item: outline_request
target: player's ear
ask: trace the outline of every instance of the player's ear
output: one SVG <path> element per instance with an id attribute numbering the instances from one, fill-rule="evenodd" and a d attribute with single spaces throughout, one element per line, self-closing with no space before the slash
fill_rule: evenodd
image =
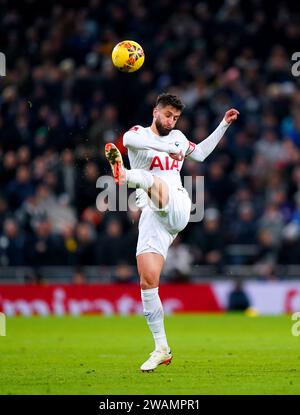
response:
<path id="1" fill-rule="evenodd" d="M 158 108 L 156 107 L 158 106 L 154 107 L 153 112 L 153 117 L 156 117 L 158 113 Z"/>

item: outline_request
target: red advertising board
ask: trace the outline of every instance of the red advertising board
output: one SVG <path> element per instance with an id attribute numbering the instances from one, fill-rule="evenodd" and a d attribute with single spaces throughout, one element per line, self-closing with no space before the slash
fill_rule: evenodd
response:
<path id="1" fill-rule="evenodd" d="M 94 314 L 103 314 L 107 315 L 116 314 L 122 314 L 141 313 L 142 309 L 139 286 L 135 284 L 111 284 L 107 285 L 93 284 L 88 284 L 84 285 L 0 285 L 0 311 L 4 312 L 7 316 L 20 315 L 48 315 L 52 314 L 59 315 L 71 314 L 71 315 Z M 164 306 L 165 313 L 188 312 L 217 312 L 222 310 L 213 291 L 211 285 L 207 284 L 174 284 L 172 285 L 161 285 L 159 290 L 160 296 Z"/>

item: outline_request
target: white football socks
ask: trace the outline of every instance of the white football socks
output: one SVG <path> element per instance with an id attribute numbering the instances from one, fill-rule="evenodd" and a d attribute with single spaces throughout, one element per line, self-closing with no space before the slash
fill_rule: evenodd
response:
<path id="1" fill-rule="evenodd" d="M 161 346 L 168 347 L 164 326 L 164 313 L 163 308 L 158 292 L 158 287 L 151 289 L 141 289 L 141 295 L 143 306 L 143 312 L 149 327 L 152 333 L 155 343 L 155 349 L 157 349 Z"/>
<path id="2" fill-rule="evenodd" d="M 141 169 L 135 169 L 127 170 L 126 168 L 126 175 L 128 187 L 132 188 L 136 188 L 137 187 L 142 189 L 146 191 L 153 185 L 154 181 L 153 175 L 149 172 Z"/>

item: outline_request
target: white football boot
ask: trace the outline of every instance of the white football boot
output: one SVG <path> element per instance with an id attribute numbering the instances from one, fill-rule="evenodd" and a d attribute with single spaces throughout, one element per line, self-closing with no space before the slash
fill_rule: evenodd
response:
<path id="1" fill-rule="evenodd" d="M 159 365 L 163 364 L 168 365 L 170 364 L 173 357 L 170 348 L 164 347 L 166 346 L 161 346 L 160 348 L 153 351 L 150 355 L 149 359 L 143 363 L 141 367 L 140 366 L 141 371 L 146 372 L 151 372 L 155 370 Z"/>

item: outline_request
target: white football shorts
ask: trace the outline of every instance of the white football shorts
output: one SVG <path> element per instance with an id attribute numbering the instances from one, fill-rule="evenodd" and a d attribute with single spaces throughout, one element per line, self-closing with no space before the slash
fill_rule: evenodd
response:
<path id="1" fill-rule="evenodd" d="M 160 254 L 166 259 L 168 250 L 178 233 L 184 229 L 189 222 L 191 207 L 191 201 L 187 191 L 182 187 L 169 188 L 169 201 L 165 208 L 159 209 L 152 208 L 147 204 L 142 211 L 139 222 L 139 232 L 136 255 L 148 252 L 152 252 Z"/>

